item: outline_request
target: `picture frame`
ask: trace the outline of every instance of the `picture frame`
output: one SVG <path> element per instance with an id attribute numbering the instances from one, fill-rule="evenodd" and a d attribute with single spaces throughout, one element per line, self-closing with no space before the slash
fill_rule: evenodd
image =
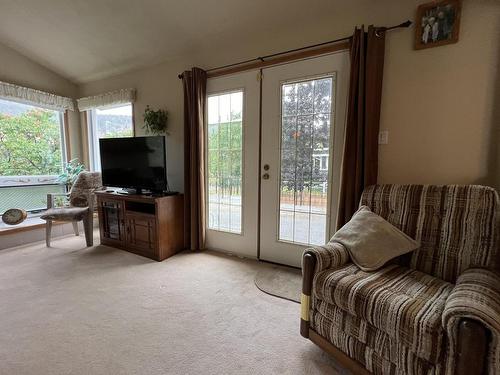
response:
<path id="1" fill-rule="evenodd" d="M 417 50 L 435 47 L 455 43 L 457 43 L 459 38 L 461 7 L 461 0 L 439 0 L 418 5 L 415 23 L 415 43 L 414 48 Z"/>

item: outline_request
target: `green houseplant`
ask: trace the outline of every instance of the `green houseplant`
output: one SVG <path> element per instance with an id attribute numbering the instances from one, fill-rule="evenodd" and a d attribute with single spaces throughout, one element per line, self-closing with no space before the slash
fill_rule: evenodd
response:
<path id="1" fill-rule="evenodd" d="M 76 180 L 79 174 L 85 170 L 85 166 L 76 158 L 64 164 L 62 173 L 58 177 L 58 182 L 62 185 L 66 187 L 66 191 L 69 192 L 72 186 Z M 54 200 L 54 207 L 63 207 L 69 204 L 67 197 L 60 196 L 56 196 Z"/>
<path id="2" fill-rule="evenodd" d="M 85 166 L 76 158 L 66 163 L 63 168 L 63 172 L 58 176 L 58 182 L 66 186 L 69 192 L 73 184 L 80 173 L 85 170 Z"/>
<path id="3" fill-rule="evenodd" d="M 157 135 L 164 133 L 168 133 L 166 132 L 167 126 L 168 112 L 164 110 L 160 109 L 156 110 L 157 111 L 153 110 L 147 105 L 143 116 L 144 120 L 144 124 L 143 128 L 147 130 L 147 132 Z"/>

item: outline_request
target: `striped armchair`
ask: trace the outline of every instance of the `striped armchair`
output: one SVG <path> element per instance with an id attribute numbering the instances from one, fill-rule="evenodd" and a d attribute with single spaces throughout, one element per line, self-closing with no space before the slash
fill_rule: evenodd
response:
<path id="1" fill-rule="evenodd" d="M 364 272 L 351 262 L 348 251 L 339 243 L 331 242 L 323 246 L 307 249 L 303 256 L 303 281 L 301 334 L 332 354 L 343 364 L 357 373 L 425 375 L 423 374 L 500 374 L 500 276 L 498 272 L 500 203 L 498 194 L 494 189 L 481 186 L 378 185 L 368 187 L 363 194 L 360 202 L 419 242 L 422 246 L 413 252 L 400 257 L 375 272 Z"/>

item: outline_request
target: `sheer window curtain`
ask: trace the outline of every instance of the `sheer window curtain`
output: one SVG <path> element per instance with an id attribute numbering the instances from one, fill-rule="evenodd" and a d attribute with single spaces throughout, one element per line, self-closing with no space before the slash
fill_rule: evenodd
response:
<path id="1" fill-rule="evenodd" d="M 185 246 L 192 250 L 201 250 L 205 248 L 206 223 L 205 190 L 205 152 L 204 135 L 206 99 L 206 90 L 207 76 L 205 71 L 199 68 L 192 68 L 191 71 L 185 71 L 183 75 L 184 101 L 184 175 L 185 223 Z"/>
<path id="2" fill-rule="evenodd" d="M 356 28 L 352 38 L 350 51 L 351 65 L 345 141 L 342 171 L 341 189 L 337 224 L 338 228 L 348 222 L 358 207 L 360 198 L 364 188 L 377 183 L 378 171 L 378 141 L 385 45 L 385 32 L 381 29 L 371 25 L 365 33 L 364 27 Z"/>
<path id="3" fill-rule="evenodd" d="M 9 83 L 0 81 L 0 98 L 1 98 L 44 108 L 57 111 L 64 112 L 68 110 L 73 111 L 75 110 L 74 101 L 72 98 L 60 96 L 54 94 Z"/>

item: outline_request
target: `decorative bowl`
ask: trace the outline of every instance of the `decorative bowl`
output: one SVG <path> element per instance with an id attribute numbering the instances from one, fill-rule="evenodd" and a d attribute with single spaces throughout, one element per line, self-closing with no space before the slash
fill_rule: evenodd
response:
<path id="1" fill-rule="evenodd" d="M 2 217 L 2 221 L 6 224 L 11 225 L 16 225 L 22 223 L 27 217 L 27 212 L 23 209 L 11 208 L 13 209 L 9 209 L 3 213 Z"/>

